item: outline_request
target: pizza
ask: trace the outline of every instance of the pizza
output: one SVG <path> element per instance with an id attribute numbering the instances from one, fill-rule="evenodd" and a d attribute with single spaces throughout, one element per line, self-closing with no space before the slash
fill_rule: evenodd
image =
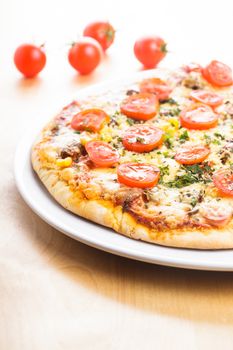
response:
<path id="1" fill-rule="evenodd" d="M 120 84 L 114 84 L 104 91 L 78 98 L 62 109 L 43 130 L 33 146 L 32 153 L 32 162 L 34 170 L 53 197 L 65 208 L 82 217 L 110 228 L 128 237 L 162 245 L 186 248 L 207 249 L 220 249 L 233 248 L 233 113 L 232 74 L 230 67 L 218 61 L 213 61 L 204 68 L 197 64 L 190 64 L 174 70 L 157 69 L 138 75 L 138 79 Z"/>

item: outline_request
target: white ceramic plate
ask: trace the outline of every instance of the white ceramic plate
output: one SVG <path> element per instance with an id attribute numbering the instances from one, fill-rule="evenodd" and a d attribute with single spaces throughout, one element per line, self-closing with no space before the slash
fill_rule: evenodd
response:
<path id="1" fill-rule="evenodd" d="M 34 121 L 33 126 L 26 132 L 17 148 L 15 159 L 15 175 L 17 186 L 23 198 L 32 209 L 36 213 L 45 221 L 63 233 L 73 238 L 96 248 L 122 256 L 151 263 L 185 268 L 207 270 L 212 270 L 233 271 L 233 250 L 204 251 L 170 248 L 134 240 L 123 236 L 109 229 L 88 221 L 73 214 L 63 208 L 52 198 L 39 180 L 37 176 L 32 169 L 30 161 L 30 154 L 31 146 L 40 130 L 47 121 L 40 119 L 37 128 Z M 103 90 L 122 83 L 122 82 L 100 84 L 84 90 L 78 93 L 79 98 Z M 132 79 L 133 81 L 152 74 L 148 70 L 147 72 L 139 73 L 126 81 L 128 82 Z"/>

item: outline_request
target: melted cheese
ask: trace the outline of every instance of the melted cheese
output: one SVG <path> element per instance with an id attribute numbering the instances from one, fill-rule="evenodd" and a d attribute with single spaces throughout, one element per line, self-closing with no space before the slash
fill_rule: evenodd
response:
<path id="1" fill-rule="evenodd" d="M 92 108 L 102 108 L 111 116 L 111 122 L 103 127 L 99 133 L 82 132 L 77 134 L 69 127 L 72 115 L 66 114 L 66 123 L 59 126 L 58 132 L 50 137 L 50 141 L 41 145 L 41 155 L 52 166 L 56 167 L 56 160 L 59 156 L 60 151 L 75 142 L 85 145 L 89 140 L 98 139 L 107 142 L 117 149 L 120 155 L 120 163 L 137 162 L 151 164 L 166 170 L 163 176 L 163 183 L 149 190 L 150 198 L 147 211 L 156 215 L 161 212 L 171 227 L 175 227 L 187 217 L 187 213 L 195 207 L 198 219 L 205 220 L 201 216 L 201 206 L 223 205 L 227 208 L 233 208 L 233 202 L 231 198 L 221 197 L 212 183 L 195 183 L 182 188 L 170 188 L 165 185 L 171 183 L 179 176 L 184 175 L 185 171 L 183 167 L 173 159 L 178 148 L 182 147 L 182 142 L 186 142 L 185 138 L 181 141 L 185 129 L 179 127 L 179 111 L 193 103 L 189 97 L 191 89 L 186 87 L 193 82 L 199 84 L 203 89 L 216 90 L 203 80 L 199 73 L 192 73 L 188 76 L 183 73 L 179 73 L 166 77 L 174 87 L 171 97 L 177 104 L 164 103 L 160 105 L 160 112 L 153 118 L 145 123 L 151 123 L 164 131 L 165 135 L 171 143 L 170 148 L 168 143 L 164 142 L 160 148 L 148 153 L 137 153 L 125 150 L 121 141 L 125 131 L 135 122 L 119 112 L 120 104 L 125 97 L 126 90 L 131 89 L 139 90 L 137 82 L 120 90 L 112 90 L 102 94 L 89 97 L 80 101 L 81 109 Z M 199 144 L 208 144 L 211 151 L 207 159 L 213 170 L 230 166 L 233 162 L 233 154 L 229 158 L 223 166 L 220 155 L 222 149 L 228 140 L 233 138 L 232 120 L 227 113 L 224 103 L 219 109 L 219 123 L 217 127 L 205 131 L 187 130 L 189 141 Z M 94 187 L 97 195 L 101 195 L 105 198 L 111 198 L 122 187 L 117 180 L 116 169 L 102 169 L 91 169 L 88 173 L 91 180 L 84 188 L 89 199 L 93 194 Z M 69 182 L 79 170 L 75 165 L 62 171 L 61 175 L 64 180 Z M 223 96 L 225 102 L 229 101 L 233 104 L 232 92 L 226 89 L 220 89 L 216 91 Z M 179 75 L 184 80 L 178 85 Z"/>

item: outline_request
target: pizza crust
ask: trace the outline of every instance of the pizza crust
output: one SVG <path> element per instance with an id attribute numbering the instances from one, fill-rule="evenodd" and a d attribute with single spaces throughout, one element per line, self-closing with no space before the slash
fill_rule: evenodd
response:
<path id="1" fill-rule="evenodd" d="M 101 200 L 89 200 L 85 199 L 80 191 L 72 191 L 67 182 L 61 179 L 60 170 L 50 169 L 46 167 L 40 159 L 38 152 L 38 148 L 34 147 L 32 153 L 32 164 L 35 171 L 52 196 L 66 209 L 82 217 L 112 229 L 119 233 L 131 238 L 161 245 L 174 247 L 200 249 L 228 249 L 233 248 L 233 224 L 232 220 L 228 225 L 221 229 L 217 228 L 200 230 L 194 229 L 193 230 L 187 229 L 161 231 L 154 230 L 137 222 L 133 216 L 123 210 L 121 206 L 114 206 L 111 201 Z"/>
<path id="2" fill-rule="evenodd" d="M 113 201 L 99 199 L 98 193 L 94 187 L 87 188 L 85 192 L 70 185 L 63 175 L 63 169 L 54 166 L 53 160 L 49 159 L 50 155 L 56 159 L 58 155 L 56 151 L 56 146 L 52 153 L 45 151 L 45 158 L 43 152 L 43 146 L 47 147 L 51 139 L 51 132 L 59 122 L 56 118 L 47 125 L 39 136 L 32 150 L 32 164 L 35 171 L 52 196 L 66 209 L 82 217 L 112 229 L 119 233 L 131 238 L 161 245 L 182 248 L 205 249 L 228 249 L 233 248 L 233 218 L 227 225 L 222 228 L 218 227 L 209 229 L 205 228 L 194 228 L 170 229 L 160 231 L 138 222 L 134 216 L 124 210 L 121 205 L 114 205 Z M 169 71 L 165 70 L 158 70 L 157 73 L 162 79 L 169 76 Z M 94 99 L 90 104 L 86 101 L 86 108 L 92 108 L 93 104 L 98 106 L 98 102 Z M 111 100 L 113 90 L 109 90 L 105 97 L 106 101 Z M 180 78 L 179 74 L 174 76 L 174 85 Z M 95 196 L 87 198 L 87 191 Z M 115 111 L 115 107 L 118 102 L 114 100 L 114 107 L 112 113 Z M 67 110 L 67 106 L 63 111 L 65 116 Z M 171 166 L 172 170 L 176 170 L 174 166 Z M 76 111 L 71 109 L 71 114 Z M 211 91 L 215 88 L 209 87 Z M 65 145 L 67 140 L 63 140 Z M 120 100 L 123 100 L 121 95 Z"/>

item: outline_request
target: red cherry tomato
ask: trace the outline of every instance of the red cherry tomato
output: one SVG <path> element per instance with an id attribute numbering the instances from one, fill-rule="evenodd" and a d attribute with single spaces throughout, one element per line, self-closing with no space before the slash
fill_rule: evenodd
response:
<path id="1" fill-rule="evenodd" d="M 160 172 L 159 169 L 152 165 L 147 164 L 133 163 L 124 163 L 118 166 L 117 171 L 118 181 L 123 184 L 130 187 L 146 188 L 150 188 L 156 185 L 159 179 Z"/>
<path id="2" fill-rule="evenodd" d="M 124 136 L 123 139 L 123 144 L 126 149 L 130 151 L 141 153 L 145 152 L 149 152 L 158 147 L 162 143 L 163 139 L 163 134 L 164 134 L 162 130 L 152 125 L 148 124 L 138 124 L 140 125 L 133 126 L 126 131 Z"/>
<path id="3" fill-rule="evenodd" d="M 151 78 L 143 80 L 140 84 L 140 92 L 145 93 L 152 93 L 156 94 L 159 100 L 164 100 L 168 99 L 170 94 L 172 90 L 172 88 L 168 86 L 166 82 L 165 82 L 159 78 Z"/>
<path id="4" fill-rule="evenodd" d="M 167 52 L 166 44 L 164 40 L 162 38 L 158 37 L 145 37 L 136 41 L 134 45 L 134 53 L 137 59 L 143 64 L 145 68 L 154 68 L 165 56 Z"/>
<path id="5" fill-rule="evenodd" d="M 230 169 L 223 169 L 216 171 L 213 175 L 213 182 L 214 184 L 220 191 L 222 193 L 229 196 L 233 196 L 233 171 Z"/>
<path id="6" fill-rule="evenodd" d="M 69 62 L 74 69 L 78 71 L 81 75 L 85 75 L 91 73 L 99 64 L 101 60 L 101 48 L 97 41 L 96 42 L 94 39 L 86 38 L 82 40 L 73 44 L 68 53 L 68 58 Z"/>
<path id="7" fill-rule="evenodd" d="M 194 164 L 200 163 L 205 160 L 208 156 L 210 152 L 209 148 L 203 145 L 193 144 L 186 144 L 181 147 L 177 152 L 175 156 L 175 160 L 181 164 L 191 165 Z"/>
<path id="8" fill-rule="evenodd" d="M 127 116 L 134 119 L 141 120 L 147 120 L 152 118 L 157 114 L 158 106 L 159 108 L 157 96 L 153 94 L 147 93 L 135 93 L 124 100 L 121 105 L 121 112 Z"/>
<path id="9" fill-rule="evenodd" d="M 218 87 L 222 87 L 232 85 L 233 81 L 232 76 L 232 71 L 230 67 L 223 63 L 216 60 L 214 60 L 202 70 L 203 77 L 211 84 Z"/>
<path id="10" fill-rule="evenodd" d="M 92 161 L 96 165 L 100 167 L 110 167 L 117 163 L 119 159 L 119 155 L 117 151 L 113 148 L 108 143 L 100 141 L 89 141 L 85 146 L 87 152 L 89 156 Z"/>
<path id="11" fill-rule="evenodd" d="M 223 101 L 223 97 L 214 92 L 202 90 L 193 90 L 190 94 L 190 95 L 193 99 L 197 101 L 208 105 L 214 107 L 219 106 Z"/>
<path id="12" fill-rule="evenodd" d="M 36 76 L 44 67 L 46 63 L 46 56 L 42 48 L 43 47 L 38 47 L 34 45 L 29 44 L 26 44 L 19 46 L 16 50 L 14 54 L 14 62 L 17 68 L 24 76 L 28 78 L 32 78 Z"/>
<path id="13" fill-rule="evenodd" d="M 231 208 L 224 205 L 220 205 L 219 203 L 217 204 L 206 204 L 202 209 L 202 214 L 205 219 L 206 219 L 207 223 L 208 223 L 214 226 L 221 227 L 227 224 L 230 220 L 232 216 L 232 210 Z"/>
<path id="14" fill-rule="evenodd" d="M 108 49 L 110 47 L 114 40 L 115 36 L 115 30 L 112 25 L 108 22 L 93 22 L 86 26 L 83 33 L 84 36 L 92 37 L 94 39 L 98 41 L 104 51 Z"/>
<path id="15" fill-rule="evenodd" d="M 200 64 L 193 62 L 192 62 L 188 64 L 183 66 L 183 68 L 182 66 L 183 70 L 187 73 L 196 72 L 201 72 L 202 70 L 202 68 Z"/>
<path id="16" fill-rule="evenodd" d="M 102 128 L 104 123 L 110 120 L 109 116 L 103 110 L 99 109 L 88 109 L 80 112 L 75 115 L 74 116 L 71 122 L 71 126 L 73 129 L 82 131 L 84 130 L 96 132 L 100 130 Z"/>
<path id="17" fill-rule="evenodd" d="M 209 129 L 215 127 L 218 123 L 218 115 L 215 113 L 213 111 L 209 106 L 202 104 L 196 103 L 186 108 L 181 112 L 180 119 L 181 126 L 190 129 L 204 130 Z"/>

